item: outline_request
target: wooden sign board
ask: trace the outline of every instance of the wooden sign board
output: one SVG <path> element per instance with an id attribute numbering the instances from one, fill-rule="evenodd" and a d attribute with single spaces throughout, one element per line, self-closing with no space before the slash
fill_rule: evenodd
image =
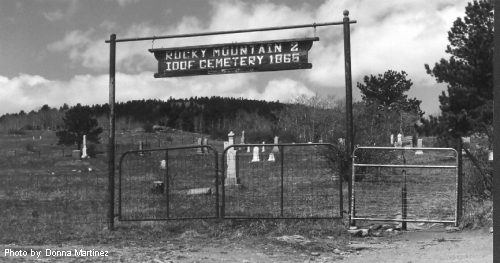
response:
<path id="1" fill-rule="evenodd" d="M 153 74 L 155 78 L 201 75 L 221 74 L 251 72 L 270 71 L 301 69 L 308 69 L 312 68 L 312 64 L 308 63 L 308 52 L 312 46 L 314 40 L 318 42 L 319 38 L 290 39 L 257 42 L 235 43 L 184 47 L 149 49 L 158 61 L 158 73 Z"/>

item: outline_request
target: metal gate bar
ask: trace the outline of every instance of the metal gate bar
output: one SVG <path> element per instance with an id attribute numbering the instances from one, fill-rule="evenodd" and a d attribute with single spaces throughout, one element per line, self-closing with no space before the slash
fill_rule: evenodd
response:
<path id="1" fill-rule="evenodd" d="M 148 221 L 169 220 L 192 219 L 210 219 L 219 217 L 219 196 L 218 153 L 211 145 L 192 145 L 168 148 L 127 151 L 121 156 L 119 164 L 118 199 L 118 221 Z M 207 178 L 201 178 L 205 181 L 214 180 L 211 184 L 210 191 L 207 191 L 205 199 L 209 201 L 213 198 L 213 209 L 211 213 L 201 211 L 197 211 L 193 214 L 178 216 L 175 215 L 176 210 L 171 207 L 173 197 L 179 195 L 178 199 L 195 199 L 192 196 L 199 193 L 190 193 L 190 190 L 173 189 L 171 184 L 178 181 L 171 175 L 172 165 L 176 164 L 169 155 L 169 153 L 184 150 L 198 150 L 202 153 L 194 153 L 191 155 L 196 161 L 198 157 L 209 156 L 202 152 L 211 151 L 214 157 L 213 161 L 206 160 L 202 159 L 201 164 L 204 165 L 211 162 L 213 170 L 213 177 Z M 156 178 L 163 177 L 163 181 L 154 181 L 150 188 L 138 188 L 144 192 L 137 193 L 141 201 L 151 201 L 151 199 L 156 198 L 157 202 L 153 202 L 154 208 L 159 210 L 160 215 L 154 215 L 148 214 L 142 217 L 141 214 L 145 212 L 140 209 L 133 211 L 139 215 L 127 216 L 124 215 L 123 206 L 123 188 L 124 161 L 129 155 L 140 156 L 137 158 L 146 158 L 155 154 L 157 158 L 149 158 L 153 160 L 146 161 L 144 166 L 148 169 L 152 169 L 153 173 L 157 174 Z M 139 181 L 129 183 L 129 194 L 134 192 L 131 185 L 137 186 L 144 181 L 143 176 L 138 176 L 133 179 Z M 189 162 L 185 155 L 179 155 L 176 161 L 184 165 Z M 163 151 L 165 156 L 161 158 L 158 154 L 162 155 Z M 159 197 L 166 196 L 163 200 Z M 213 187 L 214 193 L 210 192 Z M 139 203 L 136 205 L 145 205 Z M 186 174 L 182 176 L 190 176 Z M 192 168 L 192 163 L 189 168 Z M 128 197 L 129 199 L 135 197 Z"/>
<path id="2" fill-rule="evenodd" d="M 306 147 L 312 149 L 319 147 L 327 147 L 331 154 L 337 154 L 339 150 L 334 145 L 326 143 L 299 143 L 295 144 L 240 144 L 228 146 L 223 152 L 222 157 L 222 166 L 221 195 L 222 193 L 221 214 L 221 218 L 254 219 L 256 218 L 263 219 L 340 219 L 343 215 L 342 175 L 338 172 L 336 183 L 336 189 L 330 188 L 324 195 L 333 197 L 334 193 L 329 190 L 338 191 L 338 211 L 334 211 L 335 209 L 331 206 L 332 211 L 321 211 L 321 215 L 301 216 L 285 210 L 285 202 L 292 202 L 288 199 L 295 196 L 291 194 L 287 194 L 285 199 L 285 193 L 293 191 L 285 181 L 294 180 L 288 176 L 285 179 L 285 161 L 290 158 L 285 152 L 286 148 L 291 149 L 299 147 Z M 279 195 L 273 196 L 274 191 L 268 189 L 266 199 L 271 199 L 280 203 L 273 206 L 279 210 L 274 212 L 263 209 L 268 213 L 262 214 L 257 213 L 253 214 L 244 213 L 241 215 L 234 214 L 228 215 L 226 210 L 228 201 L 227 190 L 229 186 L 231 191 L 236 191 L 242 187 L 252 187 L 250 186 L 226 185 L 227 175 L 226 167 L 228 155 L 228 151 L 239 148 L 244 150 L 248 147 L 261 147 L 263 146 L 268 148 L 273 147 L 279 147 L 279 153 L 276 157 L 276 164 L 279 163 L 279 167 L 266 167 L 261 169 L 270 177 L 276 176 L 279 172 L 279 178 L 275 181 L 280 185 L 272 185 L 275 189 L 279 191 Z M 306 199 L 312 199 L 317 198 L 318 192 L 312 191 L 312 194 L 304 196 L 298 196 Z M 241 162 L 241 156 L 236 155 L 237 167 Z M 237 202 L 248 202 L 245 197 L 241 197 Z M 250 182 L 252 186 L 256 183 L 258 187 L 263 186 L 257 182 Z M 316 185 L 319 189 L 325 185 Z M 310 181 L 313 174 L 308 174 Z M 310 205 L 314 205 L 314 200 L 312 200 Z M 319 161 L 315 159 L 307 162 Z M 255 199 L 255 194 L 251 196 Z M 312 212 L 313 207 L 309 207 Z M 250 156 L 246 156 L 247 160 Z M 257 170 L 261 168 L 254 168 Z M 301 210 L 297 208 L 294 210 Z"/>
<path id="3" fill-rule="evenodd" d="M 458 154 L 456 150 L 452 148 L 419 148 L 397 147 L 358 147 L 353 151 L 352 162 L 352 173 L 351 180 L 352 184 L 351 205 L 350 224 L 354 225 L 356 220 L 379 221 L 389 221 L 402 222 L 404 230 L 406 227 L 406 222 L 444 223 L 454 223 L 457 227 L 459 219 L 461 193 L 459 193 L 460 186 L 459 185 L 461 175 L 459 171 Z M 455 190 L 456 206 L 453 220 L 444 220 L 422 219 L 407 218 L 407 210 L 408 206 L 407 201 L 407 169 L 432 169 L 455 170 Z M 401 168 L 403 177 L 402 181 L 401 198 L 401 218 L 396 219 L 387 217 L 356 216 L 356 209 L 356 193 L 355 189 L 357 176 L 356 171 L 356 167 L 363 168 Z M 426 152 L 433 151 L 444 152 L 448 151 L 453 153 L 453 156 L 448 156 L 444 158 L 453 158 L 455 165 L 436 165 L 414 164 L 406 164 L 405 152 L 411 152 L 414 151 L 419 151 Z M 402 155 L 404 164 L 361 163 L 356 163 L 356 155 L 360 150 L 377 150 L 395 152 L 395 153 L 400 152 Z"/>

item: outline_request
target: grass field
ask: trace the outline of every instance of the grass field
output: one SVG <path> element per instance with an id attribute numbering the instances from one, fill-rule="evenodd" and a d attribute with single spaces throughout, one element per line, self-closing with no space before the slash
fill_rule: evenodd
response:
<path id="1" fill-rule="evenodd" d="M 154 224 L 153 235 L 149 223 L 138 223 L 117 222 L 118 232 L 106 231 L 108 197 L 107 192 L 107 157 L 101 144 L 96 158 L 77 160 L 71 157 L 72 148 L 58 145 L 54 132 L 47 131 L 15 135 L 0 134 L 0 230 L 0 243 L 58 243 L 67 240 L 77 240 L 87 242 L 103 242 L 115 238 L 154 238 L 156 232 L 160 235 L 180 234 L 183 229 L 194 228 L 209 232 L 211 236 L 218 236 L 229 229 L 235 229 L 233 222 L 216 220 L 170 221 L 163 224 Z M 338 173 L 316 148 L 307 149 L 285 149 L 285 155 L 282 181 L 280 158 L 277 154 L 275 163 L 267 161 L 269 151 L 260 158 L 267 160 L 256 163 L 251 162 L 252 156 L 242 148 L 236 160 L 240 187 L 226 187 L 225 216 L 233 218 L 334 217 L 340 213 L 340 182 Z M 122 175 L 122 219 L 150 219 L 194 217 L 207 218 L 216 217 L 215 153 L 197 154 L 196 148 L 169 153 L 168 179 L 166 169 L 161 169 L 161 161 L 167 157 L 161 152 L 140 156 L 134 155 L 123 165 L 127 173 Z M 409 203 L 408 209 L 409 215 L 425 216 L 429 218 L 448 218 L 454 212 L 448 209 L 455 201 L 452 194 L 454 190 L 451 177 L 436 171 L 428 172 L 408 171 L 407 176 Z M 401 173 L 388 171 L 392 179 L 370 178 L 377 173 L 364 170 L 365 177 L 361 182 L 362 195 L 357 195 L 357 207 L 361 208 L 363 203 L 372 210 L 392 215 L 400 212 L 401 179 Z M 122 132 L 117 135 L 117 162 L 124 151 L 138 149 L 138 142 L 143 141 L 149 147 L 171 147 L 185 143 L 194 143 L 199 135 L 186 133 L 156 134 Z M 252 233 L 291 233 L 295 230 L 331 233 L 331 229 L 345 228 L 345 221 L 332 221 L 312 227 L 315 221 L 264 222 L 259 220 L 243 224 L 250 228 L 238 231 Z M 475 205 L 466 202 L 464 214 L 469 219 L 475 220 L 477 214 L 487 221 L 489 210 L 482 211 Z M 152 192 L 154 181 L 169 181 L 169 194 Z M 426 159 L 411 159 L 416 163 L 442 163 L 448 159 L 430 155 L 424 155 Z M 210 189 L 206 194 L 188 194 L 191 189 Z M 219 141 L 209 141 L 221 154 L 223 144 Z M 465 170 L 464 182 L 473 182 L 472 174 Z M 348 209 L 346 187 L 344 183 L 344 210 Z M 219 175 L 222 170 L 219 156 Z M 425 179 L 418 177 L 425 172 Z M 219 192 L 219 204 L 223 194 Z M 167 135 L 174 139 L 166 141 Z"/>

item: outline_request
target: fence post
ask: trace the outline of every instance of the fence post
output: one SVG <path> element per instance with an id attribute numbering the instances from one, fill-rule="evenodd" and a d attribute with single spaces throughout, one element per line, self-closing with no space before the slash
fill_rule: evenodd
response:
<path id="1" fill-rule="evenodd" d="M 346 95 L 346 152 L 348 163 L 348 169 L 353 169 L 351 165 L 352 163 L 351 156 L 354 148 L 353 125 L 352 100 L 352 84 L 351 61 L 350 32 L 350 26 L 349 11 L 345 10 L 343 13 L 344 16 L 343 21 L 344 45 L 344 59 L 345 73 Z M 349 182 L 348 192 L 351 197 L 352 194 L 352 186 L 353 182 Z M 351 210 L 351 206 L 351 198 L 349 198 L 349 206 Z"/>
<path id="2" fill-rule="evenodd" d="M 113 231 L 114 227 L 114 192 L 115 188 L 114 184 L 115 160 L 115 108 L 115 80 L 116 48 L 116 35 L 111 33 L 110 38 L 110 52 L 109 75 L 109 124 L 108 147 L 108 196 L 109 200 L 108 217 L 108 229 Z"/>
<path id="3" fill-rule="evenodd" d="M 457 216 L 455 226 L 458 226 L 460 220 L 462 216 L 462 195 L 463 197 L 462 188 L 462 176 L 463 166 L 462 168 L 463 156 L 462 151 L 463 145 L 462 138 L 458 136 L 457 155 L 457 177 L 458 175 L 457 182 Z"/>
<path id="4" fill-rule="evenodd" d="M 281 149 L 280 153 L 281 171 L 281 189 L 280 202 L 281 208 L 280 206 L 281 216 L 282 218 L 284 215 L 283 209 L 284 211 L 284 146 L 282 146 Z"/>
<path id="5" fill-rule="evenodd" d="M 170 186 L 169 188 L 170 183 L 169 172 L 169 166 L 168 149 L 166 149 L 165 154 L 165 185 L 164 183 L 165 187 L 166 204 L 166 208 L 167 218 L 171 217 L 170 216 L 170 198 L 169 194 Z"/>
<path id="6" fill-rule="evenodd" d="M 407 230 L 407 224 L 405 220 L 407 219 L 407 185 L 406 178 L 407 180 L 406 170 L 404 169 L 402 170 L 403 178 L 402 197 L 402 223 L 402 230 L 405 231 Z"/>
<path id="7" fill-rule="evenodd" d="M 219 195 L 219 175 L 218 160 L 219 162 L 218 156 L 218 152 L 216 151 L 214 151 L 214 155 L 215 161 L 214 159 L 215 167 L 215 193 L 216 203 L 215 207 L 216 211 L 216 218 L 220 218 L 220 214 Z"/>

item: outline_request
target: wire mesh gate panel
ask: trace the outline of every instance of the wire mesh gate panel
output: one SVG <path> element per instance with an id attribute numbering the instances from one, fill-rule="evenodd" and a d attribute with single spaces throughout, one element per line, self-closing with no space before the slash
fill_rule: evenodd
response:
<path id="1" fill-rule="evenodd" d="M 458 188 L 458 154 L 453 148 L 428 148 L 358 147 L 353 152 L 351 220 L 363 220 L 413 222 L 434 222 L 458 224 L 459 195 Z"/>
<path id="2" fill-rule="evenodd" d="M 303 144 L 233 145 L 226 148 L 222 156 L 223 179 L 222 192 L 221 216 L 225 218 L 240 218 L 244 219 L 259 218 L 277 219 L 282 218 L 342 218 L 342 178 L 339 173 L 338 150 L 331 144 L 314 143 L 316 144 Z"/>
<path id="3" fill-rule="evenodd" d="M 217 218 L 219 209 L 218 202 L 218 178 L 217 174 L 218 166 L 218 153 L 211 146 L 190 146 L 161 149 L 137 151 L 130 151 L 123 154 L 120 160 L 119 171 L 119 221 L 147 220 L 189 219 L 206 218 Z"/>

